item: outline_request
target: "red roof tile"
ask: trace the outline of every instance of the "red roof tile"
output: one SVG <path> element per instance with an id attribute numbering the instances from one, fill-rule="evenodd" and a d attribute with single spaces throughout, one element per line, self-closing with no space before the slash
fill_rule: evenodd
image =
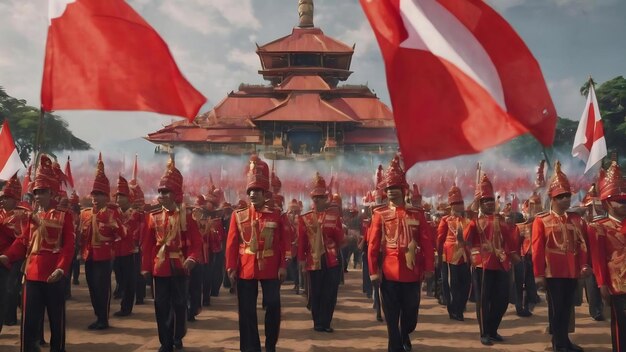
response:
<path id="1" fill-rule="evenodd" d="M 322 52 L 345 53 L 353 53 L 353 48 L 337 40 L 327 36 L 318 28 L 304 28 L 294 27 L 291 34 L 273 41 L 258 48 L 258 52 Z"/>
<path id="2" fill-rule="evenodd" d="M 297 91 L 301 90 L 310 91 L 326 91 L 331 90 L 330 86 L 318 75 L 294 75 L 290 76 L 274 89 L 278 91 Z"/>
<path id="3" fill-rule="evenodd" d="M 275 108 L 265 113 L 254 119 L 254 121 L 279 121 L 312 122 L 358 122 L 354 119 L 322 100 L 319 94 L 292 93 L 287 100 Z"/>

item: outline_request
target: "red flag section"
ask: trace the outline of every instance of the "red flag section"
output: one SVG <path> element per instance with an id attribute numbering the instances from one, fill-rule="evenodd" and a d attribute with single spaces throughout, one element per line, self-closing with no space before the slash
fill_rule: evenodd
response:
<path id="1" fill-rule="evenodd" d="M 68 184 L 74 189 L 74 182 L 71 170 L 70 163 L 70 157 L 68 156 L 65 166 L 64 171 L 64 173 L 67 179 Z"/>
<path id="2" fill-rule="evenodd" d="M 183 116 L 192 121 L 206 100 L 181 74 L 165 42 L 153 28 L 123 0 L 50 0 L 50 22 L 48 33 L 41 96 L 44 111 L 82 109 L 148 111 L 171 115 Z"/>
<path id="3" fill-rule="evenodd" d="M 407 168 L 420 161 L 443 159 L 458 155 L 476 153 L 530 131 L 543 145 L 552 145 L 557 115 L 538 64 L 524 43 L 504 19 L 481 0 L 381 0 L 375 1 L 359 0 L 376 35 L 385 62 L 387 79 L 401 151 Z"/>
<path id="4" fill-rule="evenodd" d="M 0 179 L 7 180 L 13 176 L 19 169 L 23 167 L 23 164 L 16 148 L 7 120 L 5 119 L 0 130 Z"/>

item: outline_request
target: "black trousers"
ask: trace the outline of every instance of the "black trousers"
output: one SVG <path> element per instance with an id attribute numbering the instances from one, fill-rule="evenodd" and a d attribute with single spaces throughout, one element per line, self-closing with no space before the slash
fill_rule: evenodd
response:
<path id="1" fill-rule="evenodd" d="M 78 259 L 75 255 L 72 261 L 71 268 L 71 276 L 72 280 L 75 284 L 79 282 L 80 270 L 80 259 Z"/>
<path id="2" fill-rule="evenodd" d="M 574 298 L 578 280 L 565 278 L 546 278 L 547 292 L 550 301 L 549 308 L 549 322 L 552 335 L 552 342 L 553 348 L 567 348 L 570 343 L 568 335 L 568 328 L 574 305 Z"/>
<path id="3" fill-rule="evenodd" d="M 40 351 L 39 345 L 43 327 L 44 311 L 47 311 L 51 336 L 50 341 L 50 352 L 61 352 L 65 351 L 65 291 L 66 280 L 62 279 L 55 283 L 49 283 L 27 280 L 24 285 L 24 290 L 21 333 L 22 339 L 22 352 Z"/>
<path id="4" fill-rule="evenodd" d="M 182 340 L 186 333 L 187 293 L 187 286 L 188 284 L 186 276 L 172 276 L 168 277 L 155 277 L 153 282 L 155 299 L 154 300 L 155 312 L 160 344 L 167 352 L 172 349 L 175 340 Z"/>
<path id="5" fill-rule="evenodd" d="M 8 305 L 7 302 L 8 301 L 7 286 L 10 270 L 0 264 L 0 330 L 1 332 Z"/>
<path id="6" fill-rule="evenodd" d="M 611 295 L 611 332 L 613 351 L 616 352 L 622 352 L 626 350 L 626 294 L 621 295 Z"/>
<path id="7" fill-rule="evenodd" d="M 145 298 L 146 292 L 146 281 L 144 277 L 141 273 L 141 262 L 142 260 L 140 252 L 133 254 L 134 257 L 136 282 L 135 296 L 137 301 L 141 301 Z"/>
<path id="8" fill-rule="evenodd" d="M 380 287 L 380 292 L 383 304 L 383 309 L 387 326 L 388 336 L 388 352 L 404 351 L 402 344 L 410 340 L 409 334 L 415 330 L 418 318 L 420 301 L 420 292 L 421 282 L 400 282 L 385 280 L 384 275 Z"/>
<path id="9" fill-rule="evenodd" d="M 121 297 L 121 306 L 120 311 L 127 313 L 131 313 L 135 302 L 135 294 L 137 286 L 136 280 L 137 278 L 136 273 L 137 269 L 135 265 L 139 265 L 135 262 L 135 254 L 129 254 L 131 255 L 116 257 L 115 259 L 119 267 L 118 280 L 119 290 L 119 294 Z"/>
<path id="10" fill-rule="evenodd" d="M 595 318 L 599 317 L 603 315 L 604 304 L 598 287 L 596 277 L 595 279 L 595 274 L 592 274 L 587 277 L 582 280 L 584 280 L 586 297 L 589 307 L 589 313 L 591 317 Z"/>
<path id="11" fill-rule="evenodd" d="M 475 297 L 477 304 L 477 317 L 480 329 L 480 337 L 496 336 L 501 320 L 507 309 L 509 302 L 509 275 L 507 271 L 499 270 L 484 270 L 481 268 L 475 268 L 473 272 L 473 282 Z"/>
<path id="12" fill-rule="evenodd" d="M 260 281 L 263 293 L 263 301 L 265 305 L 265 347 L 270 349 L 275 348 L 278 338 L 281 320 L 280 280 L 253 280 L 238 279 L 236 283 L 237 285 L 240 343 L 240 351 L 245 352 L 261 352 L 261 347 L 257 321 L 257 308 L 258 286 Z"/>
<path id="13" fill-rule="evenodd" d="M 444 262 L 442 264 L 442 269 L 443 287 L 448 286 L 448 296 L 443 299 L 448 301 L 447 308 L 449 314 L 453 314 L 458 316 L 462 316 L 468 300 L 471 283 L 471 272 L 468 264 L 464 263 L 459 265 L 455 265 Z"/>
<path id="14" fill-rule="evenodd" d="M 112 264 L 110 260 L 99 261 L 87 260 L 85 263 L 85 274 L 89 290 L 92 306 L 98 322 L 104 323 L 108 323 L 108 319 L 110 307 L 111 291 L 111 280 Z"/>
<path id="15" fill-rule="evenodd" d="M 188 309 L 187 316 L 190 317 L 194 317 L 199 314 L 202 302 L 203 280 L 203 270 L 204 265 L 196 265 L 190 272 L 187 297 L 188 301 L 187 305 Z"/>
<path id="16" fill-rule="evenodd" d="M 211 256 L 208 263 L 201 265 L 202 269 L 202 304 L 206 306 L 206 305 L 210 305 L 210 300 L 211 294 L 213 287 L 213 278 L 212 276 L 214 268 L 213 269 L 214 256 Z"/>
<path id="17" fill-rule="evenodd" d="M 214 258 L 212 265 L 211 275 L 212 279 L 211 296 L 217 297 L 222 286 L 222 284 L 226 284 L 230 285 L 230 281 L 225 274 L 225 254 L 224 250 L 220 251 L 221 252 L 212 253 Z"/>
<path id="18" fill-rule="evenodd" d="M 524 311 L 530 311 L 530 303 L 536 303 L 538 295 L 536 285 L 535 285 L 532 261 L 530 258 L 524 257 L 522 260 L 513 266 L 516 293 L 515 302 L 516 310 L 518 313 Z"/>
<path id="19" fill-rule="evenodd" d="M 369 274 L 368 257 L 368 247 L 364 245 L 362 252 L 362 275 L 363 283 L 362 288 L 364 293 L 369 297 L 371 297 L 372 293 L 372 286 Z"/>
<path id="20" fill-rule="evenodd" d="M 310 285 L 310 290 L 309 294 L 311 305 L 311 310 L 314 326 L 317 328 L 329 328 L 332 320 L 337 300 L 338 288 L 342 271 L 341 266 L 336 266 L 332 268 L 327 268 L 324 255 L 321 259 L 322 265 L 322 270 L 317 270 L 309 271 Z"/>

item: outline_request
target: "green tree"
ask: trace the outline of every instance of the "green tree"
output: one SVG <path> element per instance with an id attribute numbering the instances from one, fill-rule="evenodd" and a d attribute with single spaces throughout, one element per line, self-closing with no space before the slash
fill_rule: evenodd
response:
<path id="1" fill-rule="evenodd" d="M 26 101 L 21 99 L 17 99 L 8 95 L 4 89 L 0 86 L 0 124 L 6 119 L 9 123 L 10 128 L 21 160 L 29 164 L 34 147 L 38 127 L 40 111 L 37 108 L 27 105 Z M 86 142 L 74 136 L 68 128 L 68 123 L 61 117 L 57 115 L 46 113 L 44 117 L 42 151 L 53 154 L 54 151 L 67 150 L 85 150 L 90 149 L 90 145 Z"/>

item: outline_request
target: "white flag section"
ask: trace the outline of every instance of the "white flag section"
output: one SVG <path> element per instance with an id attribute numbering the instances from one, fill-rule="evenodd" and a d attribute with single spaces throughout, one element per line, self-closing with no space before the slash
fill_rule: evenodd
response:
<path id="1" fill-rule="evenodd" d="M 590 87 L 587 99 L 586 105 L 579 123 L 573 144 L 572 155 L 580 159 L 586 163 L 585 173 L 606 156 L 607 152 L 606 141 L 604 135 L 603 126 L 595 91 L 592 84 Z"/>
<path id="2" fill-rule="evenodd" d="M 7 180 L 11 178 L 19 169 L 23 167 L 23 164 L 20 158 L 10 131 L 8 123 L 5 118 L 5 120 L 0 131 L 0 179 Z"/>

